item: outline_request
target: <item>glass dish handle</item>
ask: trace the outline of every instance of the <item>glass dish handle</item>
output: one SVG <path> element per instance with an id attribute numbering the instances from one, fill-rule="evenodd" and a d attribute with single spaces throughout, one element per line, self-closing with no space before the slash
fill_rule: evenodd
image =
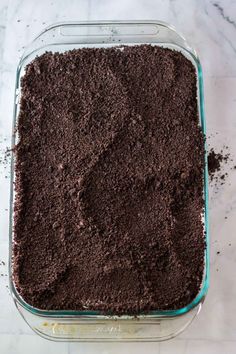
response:
<path id="1" fill-rule="evenodd" d="M 113 43 L 118 46 L 120 42 L 129 44 L 134 43 L 140 44 L 140 36 L 143 40 L 143 43 L 148 43 L 153 44 L 158 43 L 169 44 L 181 47 L 196 56 L 195 49 L 191 48 L 183 36 L 176 32 L 175 28 L 163 22 L 157 21 L 118 21 L 108 22 L 110 21 L 99 22 L 93 21 L 95 22 L 84 22 L 58 23 L 48 27 L 36 37 L 34 41 L 26 48 L 23 56 L 25 57 L 33 51 L 37 51 L 48 46 L 56 46 L 63 43 L 72 45 L 77 44 L 90 44 Z"/>

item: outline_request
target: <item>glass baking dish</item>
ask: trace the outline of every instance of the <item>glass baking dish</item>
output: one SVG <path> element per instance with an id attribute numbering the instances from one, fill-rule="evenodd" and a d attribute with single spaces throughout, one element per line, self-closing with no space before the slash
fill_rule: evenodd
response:
<path id="1" fill-rule="evenodd" d="M 13 226 L 14 186 L 14 154 L 12 155 L 11 178 L 10 219 L 10 260 L 9 264 L 10 270 L 10 285 L 11 293 L 17 308 L 25 320 L 34 331 L 43 337 L 54 340 L 83 341 L 159 341 L 174 337 L 185 329 L 199 312 L 207 292 L 209 284 L 209 259 L 208 202 L 208 179 L 206 146 L 205 149 L 204 193 L 205 206 L 203 216 L 205 237 L 206 241 L 204 274 L 201 288 L 195 299 L 187 306 L 178 310 L 162 311 L 153 311 L 147 314 L 141 314 L 137 317 L 131 316 L 105 316 L 96 311 L 46 311 L 35 308 L 26 303 L 16 290 L 12 273 L 12 245 L 14 241 Z M 25 70 L 25 66 L 37 56 L 49 51 L 54 52 L 62 52 L 76 48 L 89 47 L 107 47 L 125 45 L 149 44 L 161 46 L 180 51 L 192 62 L 196 69 L 197 81 L 199 123 L 205 135 L 206 134 L 204 111 L 203 92 L 202 69 L 198 58 L 195 52 L 181 35 L 172 27 L 162 22 L 156 21 L 117 21 L 104 21 L 102 22 L 72 22 L 55 24 L 45 29 L 26 49 L 17 69 L 14 111 L 12 147 L 17 143 L 16 127 L 20 101 L 20 82 Z"/>

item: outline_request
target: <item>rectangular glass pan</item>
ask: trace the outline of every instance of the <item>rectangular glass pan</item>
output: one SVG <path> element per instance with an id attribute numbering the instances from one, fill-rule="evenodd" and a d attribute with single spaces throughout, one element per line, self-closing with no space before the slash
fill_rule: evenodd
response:
<path id="1" fill-rule="evenodd" d="M 206 245 L 204 267 L 204 275 L 201 288 L 195 299 L 187 306 L 178 310 L 162 311 L 153 311 L 148 314 L 141 315 L 136 318 L 131 316 L 111 317 L 102 315 L 97 311 L 46 311 L 35 308 L 25 302 L 16 290 L 12 274 L 12 244 L 14 240 L 13 230 L 14 178 L 14 156 L 12 156 L 11 177 L 10 222 L 10 265 L 10 287 L 13 298 L 20 312 L 32 328 L 40 334 L 46 337 L 58 340 L 83 340 L 87 341 L 102 340 L 161 340 L 172 337 L 183 330 L 192 320 L 199 310 L 206 295 L 209 284 L 209 250 L 208 205 L 208 183 L 207 156 L 205 147 L 204 189 L 203 191 L 205 204 L 203 218 L 205 230 Z M 53 25 L 45 29 L 26 49 L 17 69 L 13 126 L 13 134 L 12 147 L 17 143 L 17 136 L 15 132 L 19 110 L 20 94 L 20 79 L 24 74 L 25 66 L 38 56 L 48 51 L 55 52 L 63 52 L 73 49 L 77 49 L 85 47 L 110 47 L 120 45 L 126 45 L 149 44 L 161 46 L 180 51 L 192 62 L 196 69 L 197 77 L 197 91 L 199 122 L 204 134 L 206 133 L 204 111 L 202 69 L 198 58 L 195 52 L 187 43 L 185 39 L 170 26 L 158 21 L 141 21 L 113 22 L 91 22 L 61 23 Z"/>

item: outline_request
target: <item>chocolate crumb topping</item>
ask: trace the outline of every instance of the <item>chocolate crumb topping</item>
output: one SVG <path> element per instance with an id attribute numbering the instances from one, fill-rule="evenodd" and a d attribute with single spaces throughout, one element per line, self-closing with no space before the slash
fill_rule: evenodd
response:
<path id="1" fill-rule="evenodd" d="M 28 65 L 21 83 L 22 94 L 18 124 L 19 141 L 16 147 L 14 223 L 14 281 L 21 296 L 31 305 L 45 310 L 100 310 L 105 313 L 125 313 L 136 314 L 142 311 L 179 309 L 190 303 L 198 293 L 203 278 L 205 241 L 201 216 L 203 209 L 204 136 L 199 126 L 197 103 L 196 71 L 192 63 L 179 52 L 155 46 L 143 45 L 130 47 L 102 49 L 88 48 L 61 53 L 46 53 L 38 57 Z"/>

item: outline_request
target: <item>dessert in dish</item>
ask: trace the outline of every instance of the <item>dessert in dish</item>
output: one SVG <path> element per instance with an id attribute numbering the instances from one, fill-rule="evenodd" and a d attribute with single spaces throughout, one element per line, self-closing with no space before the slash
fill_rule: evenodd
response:
<path id="1" fill-rule="evenodd" d="M 104 313 L 135 314 L 152 310 L 170 310 L 182 308 L 190 303 L 199 292 L 203 276 L 205 241 L 202 217 L 203 205 L 204 136 L 199 125 L 196 74 L 193 64 L 180 52 L 151 45 L 140 45 L 109 48 L 86 48 L 60 53 L 46 53 L 38 57 L 28 65 L 22 81 L 21 102 L 17 128 L 19 139 L 15 148 L 16 160 L 15 170 L 14 245 L 13 275 L 17 290 L 26 302 L 37 308 L 51 310 L 100 310 Z"/>

